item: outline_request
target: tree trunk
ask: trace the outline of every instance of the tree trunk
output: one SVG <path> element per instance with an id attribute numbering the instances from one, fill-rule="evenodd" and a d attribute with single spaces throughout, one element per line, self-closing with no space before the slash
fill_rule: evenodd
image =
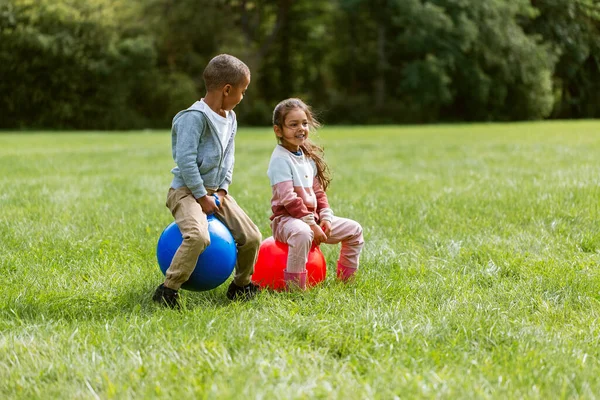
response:
<path id="1" fill-rule="evenodd" d="M 381 109 L 385 103 L 385 91 L 386 87 L 385 74 L 386 65 L 385 44 L 385 27 L 383 24 L 379 24 L 377 35 L 377 51 L 376 70 L 375 91 L 374 95 L 376 108 Z"/>

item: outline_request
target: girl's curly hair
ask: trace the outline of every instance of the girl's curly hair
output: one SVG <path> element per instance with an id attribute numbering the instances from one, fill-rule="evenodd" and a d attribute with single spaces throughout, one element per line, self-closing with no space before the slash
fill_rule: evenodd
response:
<path id="1" fill-rule="evenodd" d="M 290 98 L 280 102 L 275 108 L 273 114 L 273 125 L 280 127 L 280 129 L 284 129 L 285 118 L 289 112 L 295 109 L 299 109 L 305 112 L 311 132 L 315 132 L 321 125 L 316 119 L 310 107 L 301 100 L 297 98 Z M 305 155 L 312 159 L 315 163 L 317 168 L 317 176 L 324 190 L 326 191 L 332 179 L 330 171 L 328 166 L 324 159 L 324 153 L 323 148 L 317 145 L 308 138 L 304 144 L 300 147 Z M 281 138 L 277 139 L 281 144 Z"/>

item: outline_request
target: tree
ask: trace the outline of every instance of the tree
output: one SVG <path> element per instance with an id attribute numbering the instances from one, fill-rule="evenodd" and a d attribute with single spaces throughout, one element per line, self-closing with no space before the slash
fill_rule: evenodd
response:
<path id="1" fill-rule="evenodd" d="M 532 0 L 532 5 L 539 11 L 535 18 L 524 20 L 523 24 L 529 33 L 541 35 L 551 46 L 558 58 L 558 62 L 553 76 L 553 82 L 555 89 L 556 103 L 551 116 L 558 118 L 579 118 L 583 117 L 594 118 L 600 117 L 600 4 L 591 0 Z"/>
<path id="2" fill-rule="evenodd" d="M 105 128 L 114 128 L 136 126 L 143 118 L 132 111 L 129 102 L 132 88 L 154 62 L 155 53 L 148 38 L 142 36 L 120 37 L 117 17 L 119 4 L 100 0 L 85 2 L 58 2 L 51 0 L 11 0 L 0 3 L 0 74 L 3 78 L 0 82 L 0 108 L 4 114 L 0 120 L 0 127 Z"/>
<path id="3" fill-rule="evenodd" d="M 339 96 L 349 105 L 345 111 L 348 115 L 355 109 L 361 109 L 360 119 L 372 122 L 390 120 L 409 122 L 430 122 L 440 120 L 502 120 L 543 118 L 549 114 L 552 106 L 552 87 L 551 76 L 554 63 L 553 53 L 539 38 L 527 35 L 517 22 L 518 18 L 527 18 L 534 12 L 526 0 L 492 0 L 484 2 L 477 0 L 397 0 L 374 3 L 362 0 L 342 0 L 336 23 L 337 56 L 332 66 L 338 79 L 335 87 L 342 88 L 346 82 L 346 92 Z M 342 113 L 345 107 L 338 107 L 336 111 Z"/>

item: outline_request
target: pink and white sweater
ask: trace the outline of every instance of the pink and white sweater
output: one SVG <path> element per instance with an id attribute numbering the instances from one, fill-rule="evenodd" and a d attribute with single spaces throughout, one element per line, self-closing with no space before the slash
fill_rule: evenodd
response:
<path id="1" fill-rule="evenodd" d="M 303 154 L 297 156 L 279 144 L 273 151 L 267 172 L 272 188 L 273 195 L 271 201 L 272 216 L 270 217 L 271 221 L 280 216 L 291 216 L 304 221 L 309 225 L 317 224 L 321 220 L 332 220 L 333 212 L 329 207 L 327 196 L 316 176 L 317 169 L 313 160 Z"/>

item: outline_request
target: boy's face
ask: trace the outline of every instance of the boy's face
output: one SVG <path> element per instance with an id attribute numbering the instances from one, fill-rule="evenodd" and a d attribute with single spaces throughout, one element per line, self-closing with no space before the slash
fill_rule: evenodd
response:
<path id="1" fill-rule="evenodd" d="M 246 75 L 239 85 L 235 86 L 229 84 L 224 87 L 223 92 L 224 96 L 222 109 L 227 111 L 232 110 L 236 105 L 240 103 L 243 98 L 248 87 L 250 82 L 250 77 Z"/>

